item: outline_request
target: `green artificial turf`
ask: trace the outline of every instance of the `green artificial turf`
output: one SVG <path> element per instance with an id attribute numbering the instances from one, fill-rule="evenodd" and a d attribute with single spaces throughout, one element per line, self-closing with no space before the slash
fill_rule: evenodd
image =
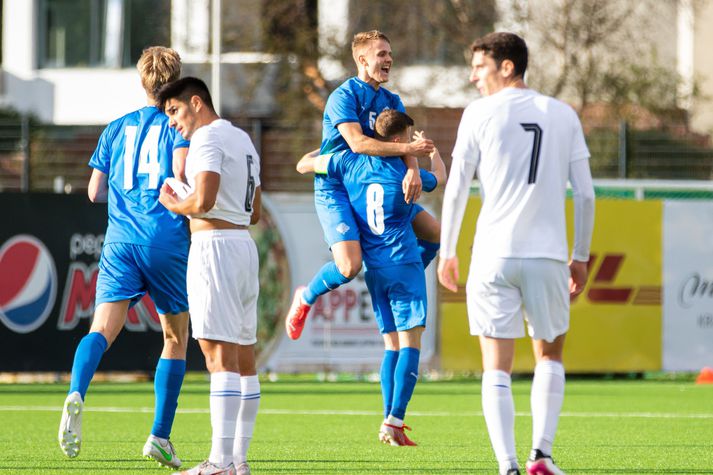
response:
<path id="1" fill-rule="evenodd" d="M 384 446 L 377 441 L 377 432 L 382 419 L 380 390 L 378 383 L 354 382 L 323 383 L 300 380 L 262 382 L 262 402 L 249 455 L 253 474 L 373 474 L 388 473 L 439 474 L 498 473 L 481 412 L 479 381 L 439 382 L 419 382 L 405 422 L 413 427 L 410 437 L 420 445 L 412 448 Z M 605 380 L 569 380 L 553 456 L 567 474 L 656 474 L 713 473 L 713 385 L 699 386 L 687 381 Z M 61 453 L 56 439 L 61 407 L 67 386 L 46 384 L 0 385 L 0 474 L 166 474 L 172 472 L 142 458 L 140 453 L 153 421 L 153 385 L 145 383 L 95 383 L 88 393 L 83 421 L 83 444 L 80 456 L 70 460 Z M 206 459 L 210 450 L 210 420 L 208 410 L 208 385 L 202 377 L 185 382 L 172 435 L 175 447 L 186 468 Z M 525 379 L 512 383 L 516 409 L 516 435 L 519 459 L 523 465 L 530 448 L 529 381 Z"/>

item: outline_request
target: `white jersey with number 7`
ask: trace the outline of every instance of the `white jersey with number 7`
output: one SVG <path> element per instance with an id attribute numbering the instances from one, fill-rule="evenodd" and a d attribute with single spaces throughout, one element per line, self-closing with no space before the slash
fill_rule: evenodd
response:
<path id="1" fill-rule="evenodd" d="M 529 89 L 505 88 L 497 93 L 474 101 L 465 109 L 458 131 L 450 174 L 456 181 L 470 183 L 475 169 L 480 182 L 483 202 L 477 224 L 473 253 L 491 257 L 548 258 L 564 261 L 568 259 L 565 210 L 566 189 L 572 162 L 588 159 L 589 155 L 580 122 L 574 110 L 567 104 Z M 458 230 L 444 230 L 446 238 L 442 255 L 454 255 Z"/>

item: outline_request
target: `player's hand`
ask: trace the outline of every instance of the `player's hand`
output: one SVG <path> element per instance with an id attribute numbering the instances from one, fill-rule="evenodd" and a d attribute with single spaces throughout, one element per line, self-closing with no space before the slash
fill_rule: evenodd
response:
<path id="1" fill-rule="evenodd" d="M 416 132 L 414 135 L 414 140 L 408 144 L 409 149 L 408 154 L 413 155 L 419 157 L 428 157 L 433 151 L 435 147 L 433 141 L 424 137 L 422 132 Z"/>
<path id="2" fill-rule="evenodd" d="M 402 189 L 406 203 L 411 203 L 417 201 L 420 197 L 422 189 L 422 181 L 418 169 L 408 168 L 402 183 Z"/>
<path id="3" fill-rule="evenodd" d="M 164 183 L 161 188 L 159 198 L 159 202 L 166 207 L 169 211 L 174 211 L 174 207 L 180 202 L 178 197 L 171 187 Z"/>
<path id="4" fill-rule="evenodd" d="M 588 277 L 588 273 L 587 262 L 572 260 L 569 264 L 570 272 L 571 276 L 570 277 L 569 284 L 570 298 L 576 297 L 578 295 L 583 291 Z"/>
<path id="5" fill-rule="evenodd" d="M 438 267 L 437 271 L 439 282 L 447 289 L 455 293 L 459 290 L 457 284 L 459 277 L 459 267 L 458 258 L 455 256 L 450 258 L 445 258 L 439 257 Z"/>

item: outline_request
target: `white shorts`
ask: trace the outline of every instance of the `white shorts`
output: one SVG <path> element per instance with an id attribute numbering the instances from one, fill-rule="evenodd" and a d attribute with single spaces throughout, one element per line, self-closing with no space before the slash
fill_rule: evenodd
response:
<path id="1" fill-rule="evenodd" d="M 256 343 L 257 319 L 257 302 L 259 291 L 258 271 L 259 267 L 257 250 L 255 244 L 247 230 L 211 230 L 198 232 L 191 234 L 191 244 L 188 259 L 187 282 L 189 307 L 193 338 L 223 341 L 245 345 L 250 345 Z"/>
<path id="2" fill-rule="evenodd" d="M 497 338 L 519 338 L 525 336 L 522 309 L 528 326 L 528 333 L 534 339 L 540 339 L 551 342 L 558 336 L 566 333 L 569 327 L 569 268 L 566 263 L 552 259 L 540 258 L 480 258 L 472 262 L 466 288 L 468 314 L 471 334 Z"/>

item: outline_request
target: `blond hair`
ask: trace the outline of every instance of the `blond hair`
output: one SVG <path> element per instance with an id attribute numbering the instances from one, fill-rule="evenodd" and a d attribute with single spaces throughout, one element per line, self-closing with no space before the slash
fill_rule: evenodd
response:
<path id="1" fill-rule="evenodd" d="M 174 50 L 170 48 L 159 46 L 154 46 L 144 49 L 137 65 L 141 80 L 142 85 L 149 97 L 155 98 L 158 91 L 163 85 L 176 80 L 180 77 L 181 67 L 181 60 L 179 54 Z"/>
<path id="2" fill-rule="evenodd" d="M 366 49 L 370 46 L 372 41 L 383 40 L 390 44 L 390 41 L 385 34 L 377 30 L 370 30 L 372 31 L 360 32 L 354 35 L 352 42 L 352 52 L 354 61 L 359 65 L 358 57 L 363 54 Z"/>

